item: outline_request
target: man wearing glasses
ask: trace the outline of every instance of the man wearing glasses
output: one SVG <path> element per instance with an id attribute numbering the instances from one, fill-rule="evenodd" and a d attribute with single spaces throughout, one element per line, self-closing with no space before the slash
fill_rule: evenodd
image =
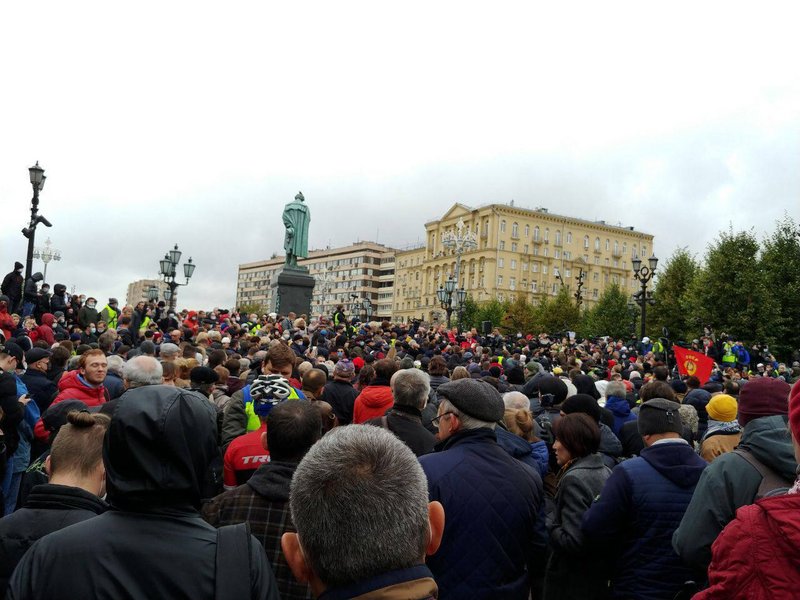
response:
<path id="1" fill-rule="evenodd" d="M 496 443 L 495 424 L 504 417 L 504 403 L 498 391 L 486 382 L 469 379 L 461 379 L 438 386 L 437 394 L 441 400 L 437 417 L 431 421 L 439 430 L 436 452 L 419 458 L 428 481 L 429 499 L 443 504 L 447 517 L 441 547 L 427 562 L 439 586 L 439 599 L 456 598 L 501 598 L 527 600 L 531 587 L 531 574 L 545 558 L 539 553 L 540 507 L 543 501 L 542 483 L 539 475 L 531 468 L 513 458 Z"/>

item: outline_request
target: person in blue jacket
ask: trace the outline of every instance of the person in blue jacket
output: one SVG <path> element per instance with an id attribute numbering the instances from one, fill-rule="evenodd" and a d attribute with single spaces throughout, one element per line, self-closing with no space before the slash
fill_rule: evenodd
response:
<path id="1" fill-rule="evenodd" d="M 639 456 L 620 463 L 606 482 L 598 499 L 585 513 L 582 522 L 582 531 L 586 539 L 616 557 L 611 578 L 611 597 L 623 599 L 656 600 L 673 597 L 686 581 L 702 579 L 703 575 L 686 566 L 672 548 L 672 535 L 679 525 L 699 479 L 707 464 L 681 436 L 683 431 L 678 404 L 662 398 L 656 398 L 641 404 L 637 425 L 646 447 Z"/>
<path id="2" fill-rule="evenodd" d="M 437 394 L 441 400 L 434 423 L 439 431 L 437 451 L 418 458 L 428 480 L 429 500 L 441 502 L 447 516 L 441 545 L 438 552 L 426 561 L 439 587 L 439 600 L 454 598 L 525 600 L 529 597 L 533 575 L 543 570 L 544 550 L 540 533 L 543 526 L 540 509 L 543 501 L 542 481 L 536 470 L 513 458 L 498 445 L 495 431 L 496 423 L 504 417 L 504 403 L 496 389 L 486 382 L 469 379 L 460 379 L 439 386 Z"/>

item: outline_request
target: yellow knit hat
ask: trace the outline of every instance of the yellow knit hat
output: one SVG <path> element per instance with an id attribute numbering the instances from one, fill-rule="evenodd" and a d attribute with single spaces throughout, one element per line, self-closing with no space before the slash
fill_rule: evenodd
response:
<path id="1" fill-rule="evenodd" d="M 711 398 L 706 407 L 707 413 L 711 419 L 722 422 L 729 422 L 737 419 L 738 403 L 732 396 L 725 394 L 717 394 Z"/>

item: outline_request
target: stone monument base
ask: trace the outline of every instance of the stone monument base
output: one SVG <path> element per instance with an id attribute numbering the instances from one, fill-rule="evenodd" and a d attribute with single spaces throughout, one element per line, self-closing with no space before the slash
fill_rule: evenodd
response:
<path id="1" fill-rule="evenodd" d="M 293 312 L 298 316 L 305 313 L 310 319 L 312 297 L 315 281 L 314 277 L 310 275 L 307 269 L 302 267 L 284 267 L 271 285 L 271 311 L 284 315 Z"/>

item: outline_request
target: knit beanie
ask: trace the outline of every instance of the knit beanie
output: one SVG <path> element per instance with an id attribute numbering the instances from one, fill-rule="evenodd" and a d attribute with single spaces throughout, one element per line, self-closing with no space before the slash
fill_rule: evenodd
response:
<path id="1" fill-rule="evenodd" d="M 641 436 L 671 432 L 681 434 L 683 433 L 683 424 L 679 413 L 680 407 L 678 403 L 662 398 L 655 398 L 643 403 L 640 407 L 638 418 L 638 429 Z"/>
<path id="2" fill-rule="evenodd" d="M 795 439 L 800 443 L 800 379 L 794 383 L 791 389 L 789 401 L 789 416 L 790 428 Z"/>
<path id="3" fill-rule="evenodd" d="M 739 394 L 739 422 L 742 427 L 746 426 L 748 422 L 759 417 L 779 415 L 788 415 L 788 399 L 791 388 L 787 383 L 779 379 L 767 378 L 753 378 L 743 386 Z"/>
<path id="4" fill-rule="evenodd" d="M 735 420 L 737 415 L 738 405 L 737 401 L 731 396 L 726 394 L 719 394 L 712 397 L 709 401 L 706 407 L 706 411 L 711 419 L 721 422 L 730 422 Z"/>

